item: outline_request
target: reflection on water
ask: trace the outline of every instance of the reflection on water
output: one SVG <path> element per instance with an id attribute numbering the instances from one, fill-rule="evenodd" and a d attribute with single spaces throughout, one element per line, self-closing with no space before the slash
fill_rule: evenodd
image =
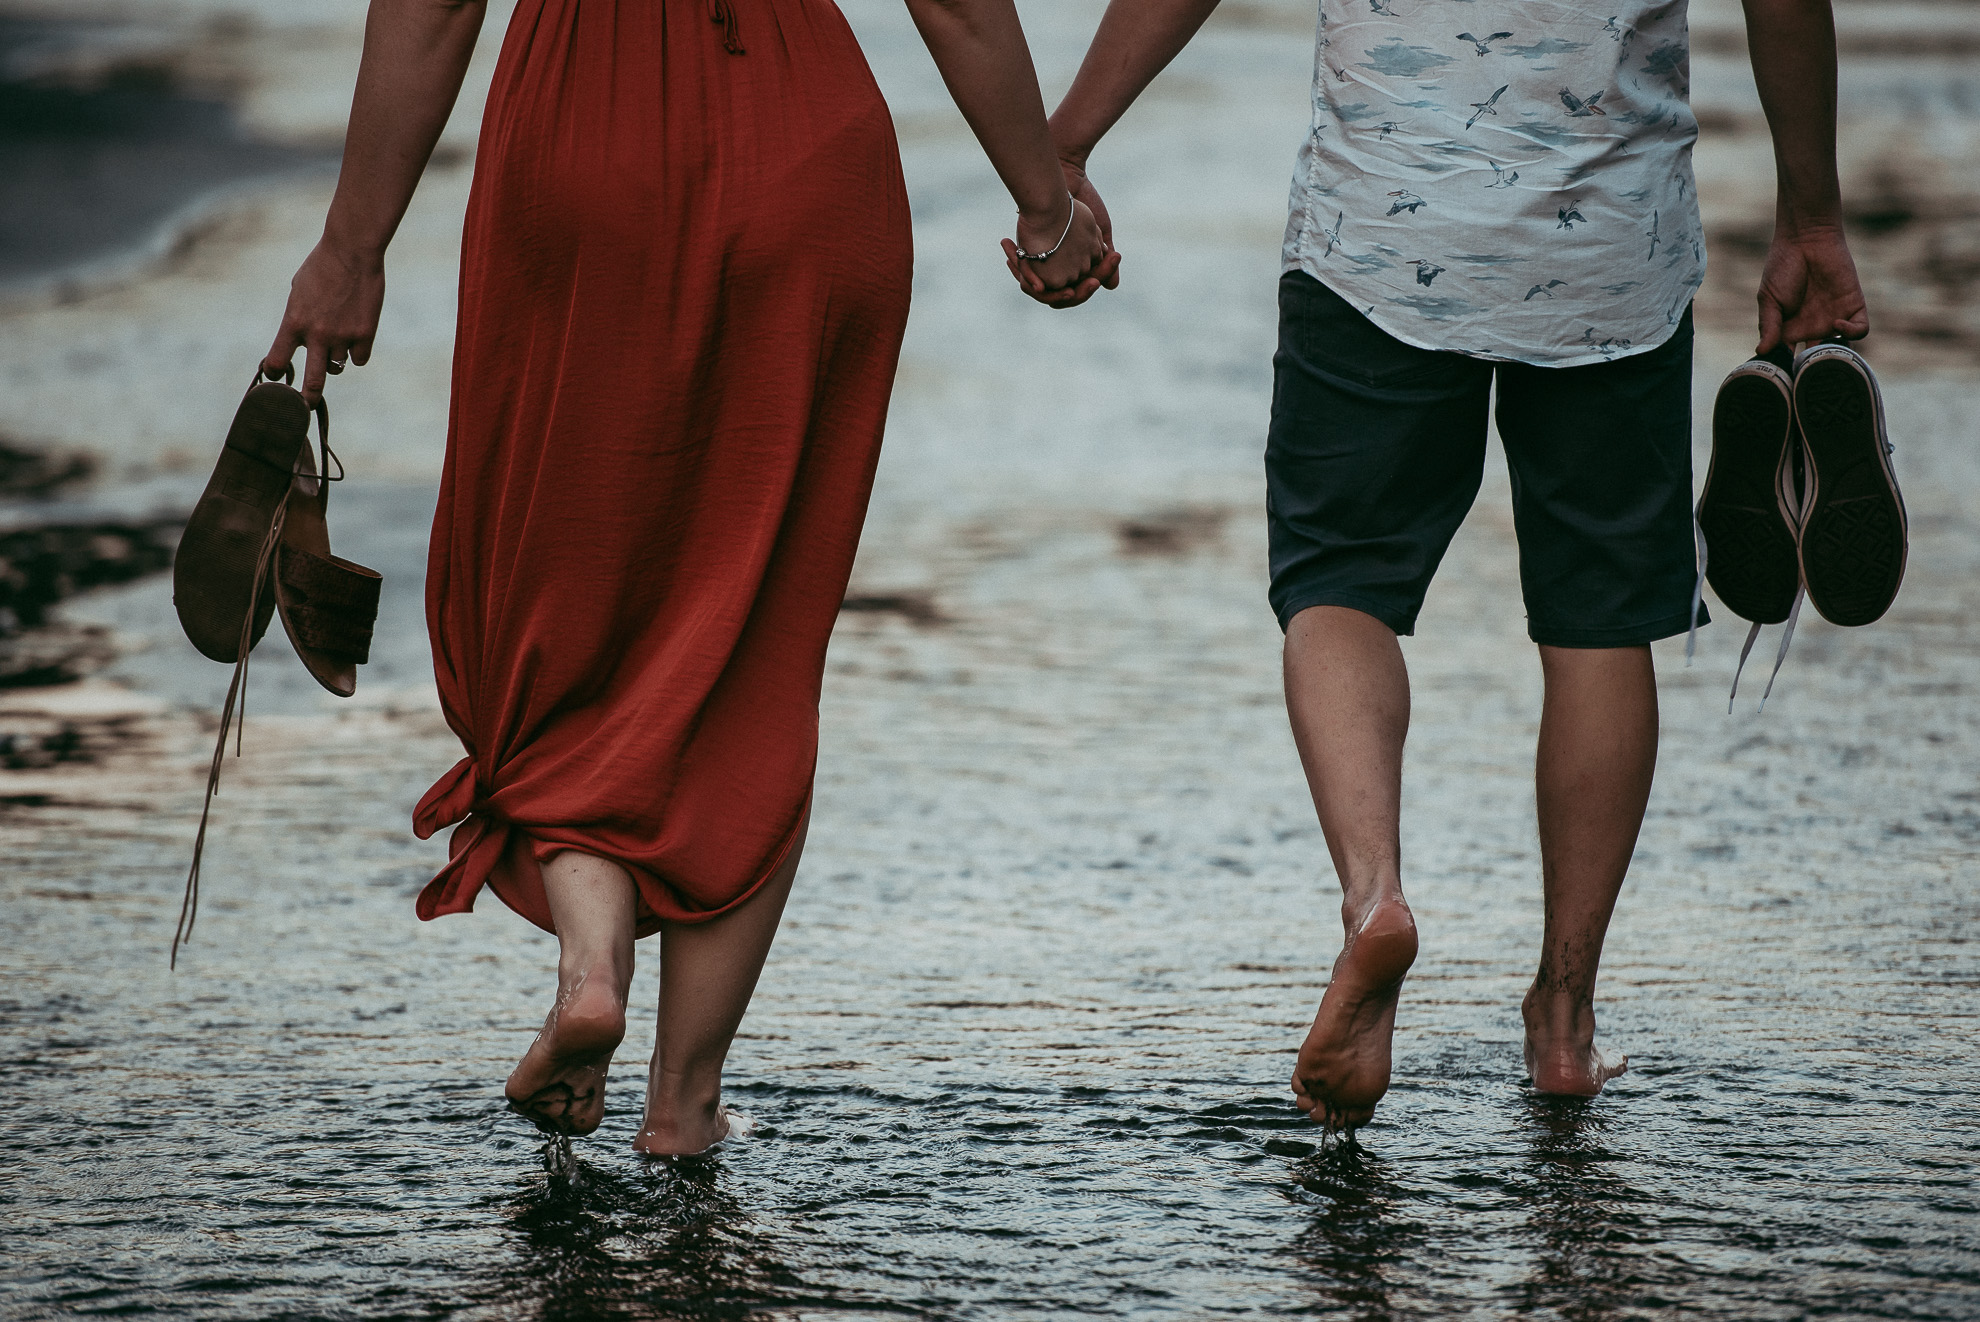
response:
<path id="1" fill-rule="evenodd" d="M 1390 1178 L 1386 1161 L 1355 1141 L 1342 1141 L 1295 1167 L 1292 1173 L 1298 1201 L 1313 1207 L 1307 1225 L 1295 1237 L 1289 1251 L 1311 1281 L 1320 1305 L 1358 1322 L 1385 1322 L 1394 1315 L 1390 1301 L 1391 1279 L 1407 1280 L 1412 1273 L 1412 1261 L 1425 1242 L 1422 1229 L 1407 1213 L 1409 1198 Z"/>
<path id="2" fill-rule="evenodd" d="M 684 1158 L 646 1163 L 630 1171 L 593 1167 L 569 1156 L 567 1145 L 561 1161 L 546 1154 L 547 1178 L 528 1182 L 505 1213 L 516 1234 L 516 1260 L 508 1275 L 517 1301 L 545 1320 L 609 1317 L 629 1308 L 652 1318 L 739 1319 L 760 1316 L 765 1305 L 805 1302 L 805 1288 L 726 1181 L 718 1158 Z"/>
<path id="3" fill-rule="evenodd" d="M 1530 1208 L 1528 1231 L 1535 1253 L 1532 1267 L 1517 1291 L 1517 1309 L 1597 1322 L 1645 1305 L 1655 1292 L 1655 1236 L 1646 1235 L 1642 1212 L 1653 1200 L 1614 1174 L 1621 1155 L 1606 1147 L 1607 1122 L 1589 1101 L 1535 1096 L 1527 1103 L 1530 1153 L 1523 1191 Z"/>

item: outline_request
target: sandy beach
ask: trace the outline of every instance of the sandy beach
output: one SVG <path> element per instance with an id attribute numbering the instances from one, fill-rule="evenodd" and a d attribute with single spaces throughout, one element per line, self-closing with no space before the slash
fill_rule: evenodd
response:
<path id="1" fill-rule="evenodd" d="M 164 967 L 226 671 L 191 652 L 157 574 L 65 597 L 0 653 L 71 656 L 74 682 L 0 688 L 0 869 L 17 1251 L 0 1307 L 24 1317 L 106 1310 L 212 1317 L 1219 1317 L 1971 1317 L 1980 1306 L 1980 1200 L 1972 1180 L 1980 718 L 1980 4 L 1841 1 L 1844 184 L 1912 527 L 1910 575 L 1890 615 L 1861 631 L 1806 618 L 1764 713 L 1754 672 L 1726 712 L 1741 624 L 1657 645 L 1665 730 L 1656 793 L 1606 957 L 1600 1012 L 1634 1067 L 1596 1103 L 1552 1106 L 1522 1088 L 1516 1010 L 1540 927 L 1530 768 L 1540 681 L 1521 610 L 1506 475 L 1499 455 L 1406 649 L 1415 691 L 1403 845 L 1426 948 L 1403 1002 L 1395 1089 L 1357 1152 L 1329 1152 L 1284 1098 L 1292 1050 L 1327 977 L 1338 896 L 1285 724 L 1265 580 L 1261 466 L 1287 178 L 1306 120 L 1313 9 L 1289 0 L 1231 0 L 1093 160 L 1125 260 L 1122 289 L 1072 314 L 1044 313 L 1014 290 L 996 248 L 1009 208 L 897 3 L 844 3 L 895 113 L 915 215 L 916 301 L 872 510 L 827 673 L 815 827 L 790 914 L 734 1058 L 737 1094 L 770 1128 L 719 1170 L 656 1176 L 624 1151 L 637 1100 L 633 1066 L 576 1182 L 548 1178 L 498 1084 L 540 1017 L 554 945 L 489 898 L 475 917 L 418 925 L 410 901 L 445 849 L 410 838 L 411 803 L 459 754 L 435 704 L 420 606 L 425 530 L 444 448 L 458 244 L 480 106 L 506 5 L 496 4 L 465 96 L 395 245 L 377 361 L 332 383 L 336 445 L 351 475 L 331 511 L 340 550 L 388 576 L 378 647 L 350 702 L 321 693 L 274 635 L 256 656 L 244 756 L 226 768 L 196 941 L 173 976 Z M 9 77 L 96 88 L 120 68 L 222 106 L 267 162 L 163 207 L 141 241 L 0 288 L 0 442 L 24 454 L 79 457 L 94 477 L 0 499 L 0 531 L 149 525 L 189 508 L 326 206 L 364 18 L 358 0 L 9 0 Z M 1711 273 L 1699 299 L 1696 453 L 1702 473 L 1713 388 L 1752 348 L 1752 291 L 1771 225 L 1772 165 L 1735 3 L 1695 0 L 1694 95 Z M 1069 81 L 1101 3 L 1022 4 L 1050 99 Z"/>

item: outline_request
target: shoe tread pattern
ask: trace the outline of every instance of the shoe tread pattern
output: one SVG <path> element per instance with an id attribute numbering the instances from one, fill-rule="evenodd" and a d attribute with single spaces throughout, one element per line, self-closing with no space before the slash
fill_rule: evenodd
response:
<path id="1" fill-rule="evenodd" d="M 1792 409 L 1786 396 L 1773 381 L 1761 376 L 1734 376 L 1721 388 L 1713 413 L 1713 460 L 1698 515 L 1707 546 L 1707 580 L 1728 610 L 1749 621 L 1777 623 L 1787 618 L 1800 580 L 1794 533 L 1782 516 L 1776 496 L 1775 477 L 1791 424 Z"/>
<path id="2" fill-rule="evenodd" d="M 1808 364 L 1796 382 L 1796 401 L 1817 479 L 1816 499 L 1803 527 L 1801 555 L 1810 601 L 1825 618 L 1838 625 L 1861 626 L 1879 619 L 1895 600 L 1905 569 L 1907 537 L 1901 497 L 1884 466 L 1875 399 L 1870 384 L 1847 362 L 1836 360 Z"/>

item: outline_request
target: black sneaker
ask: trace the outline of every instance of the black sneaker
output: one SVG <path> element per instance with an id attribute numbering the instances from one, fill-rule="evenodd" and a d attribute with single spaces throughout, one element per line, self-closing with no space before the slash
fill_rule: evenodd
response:
<path id="1" fill-rule="evenodd" d="M 1793 386 L 1794 410 L 1803 436 L 1807 492 L 1800 534 L 1800 567 L 1810 600 L 1823 617 L 1836 625 L 1863 626 L 1880 618 L 1893 603 L 1903 579 L 1908 553 L 1908 521 L 1893 467 L 1879 388 L 1867 363 L 1847 346 L 1826 343 L 1798 356 Z"/>
<path id="2" fill-rule="evenodd" d="M 1791 462 L 1796 436 L 1793 380 L 1779 365 L 1756 358 L 1733 370 L 1720 387 L 1714 408 L 1712 456 L 1697 510 L 1703 576 L 1729 611 L 1757 625 L 1787 620 L 1802 582 L 1797 549 L 1797 511 L 1790 507 Z"/>

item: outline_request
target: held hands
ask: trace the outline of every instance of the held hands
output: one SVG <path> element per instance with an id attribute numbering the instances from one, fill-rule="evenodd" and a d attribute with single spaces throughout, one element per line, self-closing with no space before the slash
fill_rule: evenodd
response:
<path id="1" fill-rule="evenodd" d="M 1760 340 L 1756 352 L 1764 354 L 1780 346 L 1836 338 L 1851 340 L 1863 338 L 1869 331 L 1867 305 L 1841 228 L 1823 228 L 1797 232 L 1777 231 L 1763 271 L 1758 297 Z"/>
<path id="2" fill-rule="evenodd" d="M 1072 222 L 1067 229 L 1064 213 L 1035 219 L 1020 213 L 1017 242 L 1006 239 L 1002 244 L 1010 270 L 1024 292 L 1039 302 L 1055 308 L 1070 308 L 1084 302 L 1101 288 L 1117 288 L 1120 256 L 1111 246 L 1111 228 L 1104 205 L 1080 168 L 1065 162 L 1062 168 L 1072 200 Z M 1044 260 L 1025 259 L 1019 252 L 1045 253 L 1056 242 L 1059 248 Z"/>
<path id="3" fill-rule="evenodd" d="M 285 314 L 272 347 L 262 363 L 264 373 L 279 374 L 290 365 L 298 347 L 307 350 L 301 392 L 312 406 L 321 399 L 327 374 L 341 373 L 346 360 L 360 367 L 368 362 L 381 311 L 385 283 L 382 260 L 352 256 L 329 245 L 327 240 L 319 242 L 294 277 Z"/>

